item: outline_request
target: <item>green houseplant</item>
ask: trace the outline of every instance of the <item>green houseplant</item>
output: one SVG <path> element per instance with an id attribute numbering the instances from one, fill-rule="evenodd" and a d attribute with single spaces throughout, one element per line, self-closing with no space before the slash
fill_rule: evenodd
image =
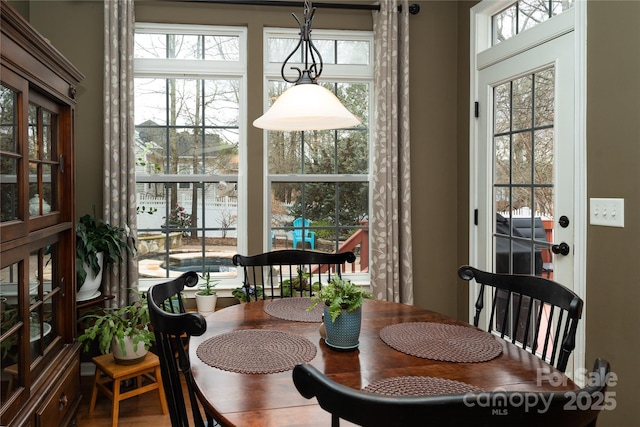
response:
<path id="1" fill-rule="evenodd" d="M 205 280 L 198 285 L 198 290 L 195 294 L 197 308 L 200 313 L 209 313 L 214 311 L 217 300 L 217 292 L 214 288 L 220 282 L 211 278 L 210 270 L 207 270 L 205 274 L 200 277 Z"/>
<path id="2" fill-rule="evenodd" d="M 283 296 L 288 297 L 296 296 L 300 295 L 305 296 L 310 296 L 311 294 L 310 290 L 316 291 L 320 289 L 320 285 L 318 282 L 311 284 L 312 278 L 312 274 L 301 269 L 297 269 L 297 276 L 290 279 L 283 280 L 281 284 L 281 292 Z"/>
<path id="3" fill-rule="evenodd" d="M 127 226 L 116 226 L 109 224 L 102 219 L 87 214 L 81 217 L 76 225 L 76 259 L 77 291 L 80 291 L 88 275 L 96 280 L 99 288 L 103 269 L 113 265 L 121 265 L 127 252 L 132 255 L 136 254 L 135 242 Z"/>
<path id="4" fill-rule="evenodd" d="M 361 309 L 365 299 L 373 299 L 373 295 L 365 289 L 356 285 L 349 280 L 345 280 L 339 277 L 334 277 L 311 297 L 312 304 L 306 310 L 311 310 L 319 304 L 324 303 L 324 321 L 323 325 L 326 336 L 322 336 L 329 347 L 340 350 L 352 350 L 357 348 L 359 344 L 359 337 L 361 326 Z"/>
<path id="5" fill-rule="evenodd" d="M 373 299 L 373 295 L 365 289 L 356 285 L 349 280 L 346 280 L 339 277 L 333 277 L 329 283 L 325 285 L 311 297 L 312 303 L 308 309 L 309 311 L 322 302 L 328 307 L 330 316 L 333 323 L 344 311 L 352 312 L 360 308 L 366 299 Z"/>
<path id="6" fill-rule="evenodd" d="M 245 303 L 249 301 L 249 299 L 254 300 L 254 292 L 258 293 L 256 294 L 257 299 L 261 299 L 263 296 L 263 290 L 261 286 L 256 286 L 254 291 L 254 287 L 252 286 L 247 288 L 243 287 L 239 287 L 232 290 L 232 296 L 239 300 L 241 303 Z"/>
<path id="7" fill-rule="evenodd" d="M 103 355 L 113 351 L 117 363 L 127 364 L 136 362 L 143 358 L 155 339 L 154 333 L 149 330 L 150 321 L 146 295 L 137 292 L 137 299 L 131 304 L 118 308 L 103 308 L 85 315 L 79 320 L 88 326 L 77 340 L 84 343 L 84 351 L 88 351 L 91 343 L 97 340 L 99 350 Z"/>

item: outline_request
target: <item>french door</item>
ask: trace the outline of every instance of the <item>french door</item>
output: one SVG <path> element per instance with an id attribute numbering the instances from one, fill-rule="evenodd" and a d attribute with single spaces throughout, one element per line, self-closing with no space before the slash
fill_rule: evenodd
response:
<path id="1" fill-rule="evenodd" d="M 570 287 L 573 281 L 573 267 L 571 249 L 573 245 L 574 134 L 573 33 L 569 33 L 479 71 L 478 86 L 484 112 L 478 119 L 479 153 L 490 174 L 482 174 L 486 181 L 478 183 L 479 218 L 482 211 L 488 213 L 478 228 L 479 242 L 491 249 L 477 256 L 486 258 L 478 262 L 498 272 L 542 275 L 556 280 Z"/>
<path id="2" fill-rule="evenodd" d="M 472 160 L 471 203 L 475 213 L 471 236 L 470 261 L 480 268 L 505 273 L 535 274 L 555 280 L 570 288 L 574 289 L 574 239 L 576 227 L 582 220 L 575 215 L 575 131 L 575 56 L 574 31 L 569 29 L 548 37 L 541 42 L 525 41 L 524 46 L 507 53 L 510 47 L 518 45 L 519 41 L 497 48 L 495 52 L 482 52 L 477 55 L 475 81 L 477 112 L 472 140 Z M 471 304 L 475 301 L 472 291 Z"/>

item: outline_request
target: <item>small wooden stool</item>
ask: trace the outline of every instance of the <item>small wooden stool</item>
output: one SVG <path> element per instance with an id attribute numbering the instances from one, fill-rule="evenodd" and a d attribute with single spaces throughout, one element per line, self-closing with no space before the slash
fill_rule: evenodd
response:
<path id="1" fill-rule="evenodd" d="M 118 423 L 119 409 L 119 405 L 120 401 L 157 389 L 163 414 L 167 414 L 168 410 L 163 387 L 158 356 L 149 351 L 143 361 L 135 364 L 127 365 L 116 364 L 111 353 L 95 357 L 92 360 L 96 366 L 95 377 L 89 411 L 91 414 L 94 410 L 98 392 L 98 389 L 112 400 L 112 426 L 116 427 Z M 136 386 L 134 389 L 121 393 L 121 381 L 136 377 Z M 143 386 L 142 381 L 143 377 L 152 382 Z M 104 384 L 111 383 L 111 389 Z"/>

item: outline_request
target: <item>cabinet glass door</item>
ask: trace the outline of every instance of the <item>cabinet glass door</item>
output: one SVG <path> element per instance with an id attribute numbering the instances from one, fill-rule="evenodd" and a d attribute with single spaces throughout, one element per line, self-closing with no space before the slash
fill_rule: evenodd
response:
<path id="1" fill-rule="evenodd" d="M 29 203 L 28 212 L 30 217 L 45 215 L 57 209 L 57 191 L 56 178 L 60 164 L 58 155 L 59 125 L 59 115 L 56 110 L 58 106 L 35 93 L 31 93 L 28 111 L 28 141 L 29 163 Z"/>
<path id="2" fill-rule="evenodd" d="M 2 84 L 0 87 L 0 222 L 12 221 L 18 219 L 18 182 L 17 178 L 18 168 L 18 163 L 20 158 L 17 141 L 18 135 L 17 118 L 17 101 L 18 93 L 9 87 Z"/>
<path id="3" fill-rule="evenodd" d="M 31 368 L 32 373 L 40 371 L 49 359 L 53 357 L 61 344 L 59 338 L 59 320 L 61 287 L 58 279 L 59 247 L 55 241 L 44 245 L 30 252 L 26 259 L 22 259 L 18 251 L 8 252 L 7 258 L 18 258 L 17 262 L 12 262 L 0 269 L 0 343 L 1 389 L 0 407 L 8 400 L 12 393 L 19 391 L 22 386 L 20 373 Z M 20 313 L 28 313 L 28 316 L 21 316 Z"/>

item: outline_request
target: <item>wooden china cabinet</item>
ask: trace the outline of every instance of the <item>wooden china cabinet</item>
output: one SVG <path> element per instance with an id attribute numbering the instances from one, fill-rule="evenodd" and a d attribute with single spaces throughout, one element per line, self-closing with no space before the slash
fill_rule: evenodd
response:
<path id="1" fill-rule="evenodd" d="M 74 339 L 76 335 L 75 284 L 74 137 L 74 117 L 76 87 L 84 76 L 4 0 L 0 0 L 0 53 L 0 318 L 0 360 L 1 376 L 0 399 L 0 426 L 63 426 L 73 424 L 80 399 L 79 346 Z"/>

